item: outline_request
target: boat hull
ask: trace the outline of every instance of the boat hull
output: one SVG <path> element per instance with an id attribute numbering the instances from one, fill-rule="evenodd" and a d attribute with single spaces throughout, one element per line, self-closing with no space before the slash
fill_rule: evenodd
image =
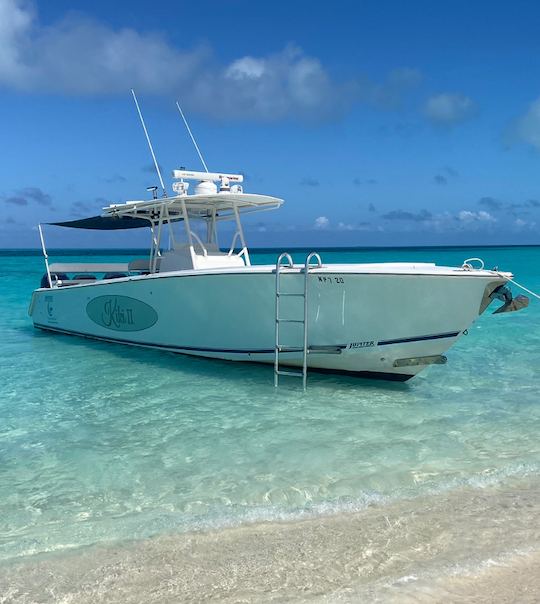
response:
<path id="1" fill-rule="evenodd" d="M 187 271 L 133 277 L 34 291 L 30 313 L 36 328 L 125 344 L 149 347 L 191 355 L 235 361 L 273 363 L 275 342 L 275 267 L 253 267 L 246 270 L 201 272 Z M 431 362 L 444 362 L 441 356 L 479 316 L 483 299 L 505 279 L 489 271 L 426 270 L 424 274 L 402 270 L 366 271 L 352 265 L 346 269 L 327 267 L 310 271 L 308 278 L 308 367 L 313 370 L 403 381 L 415 375 Z M 303 325 L 299 323 L 282 323 L 279 343 L 291 347 L 301 347 Z M 281 317 L 297 320 L 303 317 L 303 297 L 281 297 Z M 281 287 L 284 292 L 301 293 L 304 287 L 304 274 L 299 268 L 283 273 Z M 280 364 L 301 366 L 302 353 L 294 351 L 280 353 Z"/>

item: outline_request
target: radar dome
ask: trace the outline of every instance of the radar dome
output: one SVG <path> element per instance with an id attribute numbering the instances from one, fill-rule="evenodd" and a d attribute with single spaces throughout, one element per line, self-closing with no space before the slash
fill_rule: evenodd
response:
<path id="1" fill-rule="evenodd" d="M 212 195 L 217 193 L 217 187 L 215 183 L 210 181 L 201 181 L 195 186 L 194 193 L 197 195 Z"/>

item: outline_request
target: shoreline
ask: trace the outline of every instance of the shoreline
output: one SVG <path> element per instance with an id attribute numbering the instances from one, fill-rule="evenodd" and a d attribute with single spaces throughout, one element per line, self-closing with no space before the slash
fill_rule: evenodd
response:
<path id="1" fill-rule="evenodd" d="M 510 602 L 517 592 L 540 600 L 540 503 L 540 486 L 519 481 L 511 487 L 466 488 L 368 508 L 361 511 L 287 522 L 267 522 L 211 531 L 159 536 L 142 541 L 100 545 L 10 562 L 0 567 L 0 583 L 8 587 L 3 601 L 17 603 L 36 602 L 194 602 L 206 600 L 225 602 L 298 601 L 358 601 L 359 597 L 373 601 L 437 601 Z"/>

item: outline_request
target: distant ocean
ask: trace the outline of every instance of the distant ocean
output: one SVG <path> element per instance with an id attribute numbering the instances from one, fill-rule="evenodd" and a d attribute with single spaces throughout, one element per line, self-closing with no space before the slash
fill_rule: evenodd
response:
<path id="1" fill-rule="evenodd" d="M 282 563 L 290 554 L 288 585 L 295 586 L 305 565 L 335 553 L 336 586 L 330 577 L 317 593 L 335 593 L 346 584 L 351 590 L 383 590 L 401 580 L 415 581 L 534 550 L 540 546 L 540 303 L 535 299 L 521 312 L 491 316 L 494 304 L 448 353 L 448 365 L 431 367 L 405 385 L 312 374 L 305 393 L 294 379 L 274 390 L 272 367 L 204 360 L 35 331 L 27 314 L 29 300 L 44 272 L 43 260 L 37 252 L 0 251 L 0 582 L 10 601 L 32 601 L 33 594 L 71 594 L 74 602 L 97 600 L 97 592 L 76 582 L 76 564 L 97 565 L 91 553 L 100 549 L 100 559 L 109 560 L 99 579 L 106 582 L 117 572 L 110 548 L 114 545 L 143 568 L 173 549 L 178 556 L 188 534 L 202 549 L 209 530 L 214 537 L 205 559 L 233 534 L 246 540 L 245 548 L 256 556 L 258 540 L 281 543 Z M 517 281 L 540 292 L 540 247 L 488 247 L 484 248 L 350 249 L 320 250 L 324 262 L 432 261 L 460 266 L 465 258 L 482 257 L 487 266 L 513 272 Z M 123 251 L 61 251 L 55 258 L 94 256 L 96 261 L 112 260 Z M 324 522 L 336 539 L 331 548 L 315 537 L 313 522 Z M 254 250 L 253 262 L 274 263 L 279 250 Z M 338 565 L 355 551 L 357 566 Z M 307 250 L 294 250 L 295 261 L 303 261 Z M 317 570 L 321 582 L 325 571 Z"/>

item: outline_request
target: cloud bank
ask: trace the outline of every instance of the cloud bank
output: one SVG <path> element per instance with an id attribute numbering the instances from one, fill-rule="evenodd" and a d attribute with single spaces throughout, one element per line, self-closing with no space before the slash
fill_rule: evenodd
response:
<path id="1" fill-rule="evenodd" d="M 224 65 L 217 60 L 208 46 L 202 45 L 189 49 L 181 49 L 174 46 L 161 34 L 153 32 L 140 32 L 130 28 L 116 29 L 80 13 L 71 13 L 58 22 L 45 26 L 40 21 L 35 5 L 24 0 L 0 0 L 0 87 L 29 92 L 81 95 L 103 95 L 126 94 L 131 87 L 142 93 L 181 97 L 183 103 L 189 110 L 222 119 L 276 120 L 291 117 L 322 119 L 338 116 L 357 102 L 371 103 L 384 109 L 398 106 L 402 95 L 420 82 L 422 76 L 416 69 L 404 68 L 393 70 L 382 83 L 376 84 L 360 78 L 341 80 L 332 77 L 317 58 L 308 55 L 293 44 L 266 56 L 242 56 Z"/>
<path id="2" fill-rule="evenodd" d="M 19 206 L 27 206 L 33 203 L 46 207 L 51 208 L 52 204 L 52 197 L 37 187 L 27 187 L 17 190 L 12 196 L 3 196 L 3 201 L 8 204 Z"/>

